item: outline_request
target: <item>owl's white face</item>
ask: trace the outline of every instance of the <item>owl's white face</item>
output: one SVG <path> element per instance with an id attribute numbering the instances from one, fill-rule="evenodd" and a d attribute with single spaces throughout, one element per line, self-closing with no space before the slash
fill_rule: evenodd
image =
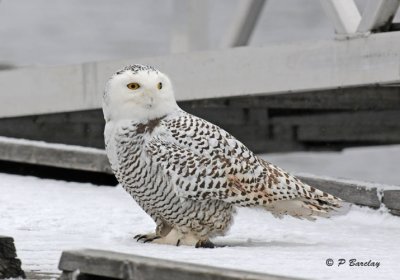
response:
<path id="1" fill-rule="evenodd" d="M 106 121 L 115 121 L 125 119 L 140 121 L 140 122 L 160 117 L 169 114 L 178 108 L 175 100 L 171 82 L 166 75 L 149 66 L 139 65 L 131 65 L 115 73 L 107 83 L 103 99 L 103 110 Z"/>

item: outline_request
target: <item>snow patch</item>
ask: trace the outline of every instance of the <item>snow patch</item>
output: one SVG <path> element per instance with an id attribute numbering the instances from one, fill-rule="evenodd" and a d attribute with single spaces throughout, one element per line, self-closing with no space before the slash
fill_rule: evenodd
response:
<path id="1" fill-rule="evenodd" d="M 400 257 L 400 251 L 396 249 L 400 246 L 400 218 L 390 215 L 384 208 L 378 211 L 353 205 L 346 215 L 336 216 L 331 219 L 320 219 L 315 222 L 303 221 L 288 217 L 281 220 L 273 218 L 271 214 L 261 210 L 239 209 L 234 225 L 227 236 L 215 238 L 215 243 L 228 246 L 211 250 L 150 244 L 137 243 L 133 239 L 134 235 L 154 230 L 155 224 L 122 188 L 97 187 L 87 184 L 40 179 L 32 177 L 0 174 L 0 233 L 14 237 L 18 254 L 26 271 L 37 271 L 43 273 L 58 273 L 57 265 L 62 251 L 83 248 L 111 250 L 133 254 L 208 265 L 314 279 L 393 279 L 397 279 L 400 271 L 397 261 Z M 380 261 L 380 268 L 370 267 L 326 266 L 326 258 L 331 258 L 336 261 L 340 258 L 350 259 L 355 258 L 360 261 Z"/>

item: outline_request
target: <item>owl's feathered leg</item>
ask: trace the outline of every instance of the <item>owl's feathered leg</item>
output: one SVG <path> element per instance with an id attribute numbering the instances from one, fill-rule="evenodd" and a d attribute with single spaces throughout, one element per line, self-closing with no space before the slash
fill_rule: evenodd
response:
<path id="1" fill-rule="evenodd" d="M 156 223 L 157 227 L 155 232 L 144 234 L 139 234 L 134 237 L 138 242 L 148 243 L 165 244 L 178 246 L 183 245 L 189 246 L 193 246 L 197 248 L 214 248 L 214 244 L 205 236 L 200 237 L 199 235 L 192 232 L 186 229 L 181 229 L 173 227 L 169 224 L 163 219 L 155 215 L 150 215 Z"/>
<path id="2" fill-rule="evenodd" d="M 149 242 L 157 244 L 164 244 L 180 246 L 180 245 L 193 246 L 197 248 L 214 248 L 214 244 L 206 238 L 200 238 L 191 232 L 187 233 L 183 233 L 174 227 L 167 235 L 162 237 L 160 236 L 146 236 L 143 242 Z"/>
<path id="3" fill-rule="evenodd" d="M 175 228 L 173 228 L 167 235 L 160 238 L 154 240 L 152 243 L 161 244 L 166 244 L 179 246 L 182 245 L 190 245 L 194 246 L 198 240 L 194 235 L 188 234 L 184 234 L 180 231 Z"/>
<path id="4" fill-rule="evenodd" d="M 165 236 L 161 238 L 154 241 L 153 243 L 162 244 L 176 245 L 178 246 L 180 244 L 181 234 L 174 228 Z"/>
<path id="5" fill-rule="evenodd" d="M 143 234 L 139 234 L 133 237 L 139 242 L 140 241 L 145 243 L 154 241 L 154 240 L 167 236 L 168 234 L 172 229 L 172 227 L 166 222 L 162 219 L 155 217 L 155 221 L 157 225 L 155 233 L 151 232 L 152 233 Z"/>

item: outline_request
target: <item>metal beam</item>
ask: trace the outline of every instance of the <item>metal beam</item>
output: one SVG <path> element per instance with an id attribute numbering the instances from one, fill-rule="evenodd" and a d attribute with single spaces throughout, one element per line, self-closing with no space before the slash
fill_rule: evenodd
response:
<path id="1" fill-rule="evenodd" d="M 208 34 L 207 30 L 208 14 L 208 5 L 207 1 L 189 0 L 174 0 L 173 24 L 171 38 L 170 47 L 172 53 L 179 53 L 207 49 L 208 45 Z"/>
<path id="2" fill-rule="evenodd" d="M 400 83 L 400 32 L 374 34 L 370 36 L 343 41 L 334 40 L 272 45 L 260 48 L 248 47 L 223 50 L 178 54 L 161 57 L 143 58 L 105 62 L 88 63 L 79 65 L 50 67 L 34 67 L 0 71 L 0 117 L 28 115 L 57 112 L 82 110 L 100 108 L 105 83 L 112 73 L 126 64 L 140 63 L 153 65 L 169 75 L 173 82 L 177 100 L 188 100 L 261 94 L 270 94 L 317 90 L 366 85 Z"/>
<path id="3" fill-rule="evenodd" d="M 259 17 L 261 13 L 266 0 L 241 0 L 238 4 L 236 14 L 222 42 L 222 47 L 225 48 L 241 46 L 247 45 L 252 34 Z"/>
<path id="4" fill-rule="evenodd" d="M 350 34 L 355 33 L 360 22 L 361 18 L 358 8 L 353 0 L 319 0 L 325 12 L 333 24 L 337 34 Z"/>
<path id="5" fill-rule="evenodd" d="M 392 21 L 397 11 L 400 4 L 400 0 L 370 0 L 367 4 L 363 13 L 361 22 L 357 30 L 357 31 L 362 33 L 370 31 L 374 32 L 375 31 L 385 31 L 389 28 Z"/>

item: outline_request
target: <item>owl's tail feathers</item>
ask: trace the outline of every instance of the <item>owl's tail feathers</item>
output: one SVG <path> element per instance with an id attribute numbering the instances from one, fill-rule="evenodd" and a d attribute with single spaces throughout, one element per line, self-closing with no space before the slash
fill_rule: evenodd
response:
<path id="1" fill-rule="evenodd" d="M 333 213 L 339 209 L 343 204 L 342 200 L 338 198 L 332 197 L 332 199 L 326 199 L 325 197 L 317 198 L 302 198 L 304 197 L 289 200 L 285 200 L 277 201 L 268 205 L 264 206 L 267 210 L 271 212 L 275 217 L 281 218 L 285 215 L 289 215 L 301 219 L 305 219 L 313 221 L 318 217 L 323 217 L 327 218 L 331 217 Z"/>

